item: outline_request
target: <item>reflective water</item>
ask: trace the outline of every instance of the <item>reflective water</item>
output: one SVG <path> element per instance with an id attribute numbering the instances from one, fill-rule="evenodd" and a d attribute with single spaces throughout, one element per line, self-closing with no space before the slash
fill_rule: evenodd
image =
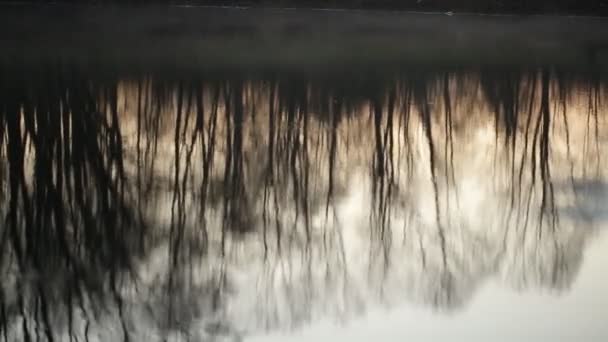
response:
<path id="1" fill-rule="evenodd" d="M 112 61 L 102 71 L 64 57 L 19 61 L 3 59 L 0 68 L 0 182 L 1 245 L 0 336 L 6 340 L 110 341 L 203 340 L 291 341 L 318 340 L 371 340 L 544 341 L 567 340 L 604 341 L 608 336 L 608 276 L 605 271 L 608 264 L 608 177 L 607 76 L 601 67 L 587 60 L 575 67 L 552 64 L 516 64 L 488 67 L 474 61 L 465 66 L 393 67 L 372 64 L 377 70 L 349 66 L 337 73 L 272 69 L 218 70 L 179 73 L 175 69 L 129 68 Z"/>

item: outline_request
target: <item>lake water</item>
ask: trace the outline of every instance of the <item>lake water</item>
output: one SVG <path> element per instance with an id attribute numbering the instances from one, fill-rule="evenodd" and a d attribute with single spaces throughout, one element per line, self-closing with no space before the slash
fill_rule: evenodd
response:
<path id="1" fill-rule="evenodd" d="M 332 341 L 608 341 L 608 62 L 608 21 L 596 18 L 451 16 L 380 12 L 203 8 L 3 6 L 0 16 L 0 218 L 0 340 L 13 341 Z"/>

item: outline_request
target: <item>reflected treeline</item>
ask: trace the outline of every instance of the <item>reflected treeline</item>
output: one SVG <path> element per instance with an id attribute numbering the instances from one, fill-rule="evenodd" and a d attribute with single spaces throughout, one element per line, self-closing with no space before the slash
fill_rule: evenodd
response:
<path id="1" fill-rule="evenodd" d="M 244 334 L 261 330 L 290 328 L 324 316 L 344 318 L 374 305 L 412 299 L 442 310 L 453 310 L 465 304 L 483 278 L 500 274 L 516 288 L 568 289 L 581 263 L 583 248 L 597 220 L 584 214 L 590 191 L 580 184 L 604 184 L 603 145 L 606 137 L 603 113 L 607 82 L 600 76 L 573 74 L 550 67 L 534 69 L 402 71 L 389 78 L 363 74 L 337 79 L 292 74 L 218 75 L 170 79 L 152 75 L 100 76 L 59 64 L 25 72 L 0 70 L 1 240 L 0 332 L 4 340 L 107 340 L 240 338 Z"/>

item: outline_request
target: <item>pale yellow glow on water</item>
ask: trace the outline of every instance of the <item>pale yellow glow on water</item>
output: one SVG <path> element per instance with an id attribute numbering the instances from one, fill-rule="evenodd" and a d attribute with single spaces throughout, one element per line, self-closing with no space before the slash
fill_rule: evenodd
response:
<path id="1" fill-rule="evenodd" d="M 558 337 L 601 341 L 608 333 L 601 320 L 607 315 L 606 236 L 608 190 L 606 169 L 608 132 L 604 117 L 592 121 L 594 107 L 588 105 L 591 89 L 575 87 L 563 106 L 551 96 L 551 116 L 543 115 L 543 100 L 527 94 L 556 91 L 557 83 L 522 82 L 521 100 L 526 109 L 515 124 L 504 123 L 505 109 L 495 110 L 477 77 L 452 75 L 441 80 L 434 78 L 407 93 L 407 81 L 390 89 L 398 95 L 371 100 L 355 96 L 348 105 L 338 106 L 338 96 L 314 93 L 316 88 L 306 84 L 304 95 L 280 94 L 280 85 L 253 81 L 237 81 L 197 88 L 167 86 L 160 95 L 153 91 L 154 80 L 117 83 L 116 112 L 100 105 L 106 112 L 95 113 L 106 126 L 118 119 L 122 151 L 109 143 L 118 139 L 93 130 L 96 145 L 83 138 L 103 160 L 119 157 L 124 174 L 119 190 L 105 189 L 105 174 L 86 173 L 84 195 L 100 193 L 89 201 L 95 204 L 109 194 L 119 194 L 106 202 L 123 204 L 137 223 L 132 245 L 145 247 L 145 254 L 127 244 L 136 281 L 125 280 L 118 291 L 125 299 L 133 335 L 147 341 L 166 335 L 204 339 L 223 334 L 259 341 L 370 340 L 552 341 Z M 60 157 L 29 141 L 24 158 L 25 195 L 49 178 L 35 177 L 47 155 Z M 111 314 L 93 328 L 101 340 L 113 339 L 123 329 Z M 57 173 L 64 164 L 54 160 L 46 165 Z M 110 179 L 121 171 L 115 163 L 108 171 Z M 70 177 L 82 170 L 67 163 Z M 112 215 L 100 234 L 113 229 Z M 73 125 L 82 113 L 70 114 Z M 20 326 L 15 322 L 13 329 L 18 337 Z M 105 216 L 101 209 L 90 216 Z M 77 151 L 81 144 L 67 145 Z"/>

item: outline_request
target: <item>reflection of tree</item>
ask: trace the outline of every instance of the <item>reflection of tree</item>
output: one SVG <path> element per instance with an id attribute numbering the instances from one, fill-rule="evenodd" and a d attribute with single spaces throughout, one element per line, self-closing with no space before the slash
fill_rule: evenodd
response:
<path id="1" fill-rule="evenodd" d="M 34 322 L 23 321 L 22 337 L 41 333 L 49 340 L 54 340 L 54 319 L 69 321 L 67 334 L 73 335 L 73 307 L 80 306 L 85 316 L 92 314 L 85 304 L 99 305 L 106 293 L 120 308 L 122 301 L 117 293 L 117 284 L 131 267 L 131 259 L 138 254 L 139 248 L 135 242 L 140 225 L 132 215 L 124 170 L 118 113 L 116 107 L 116 90 L 103 84 L 89 86 L 85 80 L 75 76 L 60 84 L 52 73 L 33 85 L 16 83 L 3 85 L 0 91 L 2 107 L 0 114 L 6 137 L 0 142 L 8 164 L 6 212 L 2 241 L 4 248 L 1 262 L 10 278 L 18 272 L 13 284 L 19 291 L 6 299 L 5 307 L 10 311 L 17 310 Z M 106 107 L 103 113 L 97 103 L 103 103 Z M 66 307 L 57 307 L 62 302 Z"/>
<path id="2" fill-rule="evenodd" d="M 466 304 L 481 280 L 499 269 L 519 287 L 538 286 L 562 290 L 571 284 L 580 264 L 586 234 L 557 219 L 561 201 L 571 195 L 562 187 L 555 189 L 555 179 L 586 178 L 585 160 L 575 160 L 579 146 L 588 146 L 589 131 L 593 126 L 598 157 L 600 86 L 592 86 L 582 145 L 576 115 L 567 110 L 581 98 L 573 95 L 576 84 L 557 70 L 534 71 L 424 72 L 400 74 L 389 80 L 371 77 L 366 82 L 269 75 L 257 80 L 228 76 L 222 79 L 169 80 L 144 77 L 125 82 L 91 79 L 80 73 L 55 70 L 40 77 L 24 73 L 3 81 L 0 91 L 0 149 L 6 161 L 0 164 L 2 211 L 6 218 L 0 233 L 3 250 L 0 261 L 4 278 L 0 295 L 0 317 L 5 337 L 60 339 L 81 336 L 105 326 L 119 325 L 123 341 L 152 334 L 137 325 L 149 325 L 157 336 L 238 336 L 248 330 L 296 327 L 326 315 L 346 317 L 378 302 L 419 301 L 440 310 L 455 310 Z M 472 174 L 495 179 L 474 216 L 467 214 L 461 179 Z M 492 142 L 475 141 L 470 132 L 482 131 L 494 122 Z M 569 175 L 562 177 L 559 147 L 564 135 Z M 488 152 L 488 157 L 470 157 Z"/>

